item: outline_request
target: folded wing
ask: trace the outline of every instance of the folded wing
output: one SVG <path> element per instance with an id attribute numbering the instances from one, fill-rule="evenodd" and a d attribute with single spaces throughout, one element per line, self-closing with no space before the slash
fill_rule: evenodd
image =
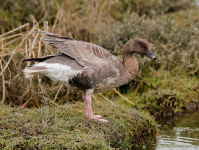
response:
<path id="1" fill-rule="evenodd" d="M 73 58 L 81 65 L 87 67 L 93 68 L 97 67 L 101 67 L 113 61 L 121 61 L 121 59 L 113 55 L 105 49 L 97 45 L 90 43 L 73 39 L 65 37 L 60 35 L 49 33 L 50 32 L 40 31 L 43 33 L 47 35 L 48 36 L 43 37 L 42 40 L 44 42 L 53 47 L 57 49 L 61 52 Z"/>

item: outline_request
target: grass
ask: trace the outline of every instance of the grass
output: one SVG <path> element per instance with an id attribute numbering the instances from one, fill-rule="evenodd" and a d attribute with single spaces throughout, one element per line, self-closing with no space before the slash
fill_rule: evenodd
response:
<path id="1" fill-rule="evenodd" d="M 156 116 L 170 117 L 189 108 L 199 107 L 198 103 L 199 99 L 199 82 L 198 78 L 199 74 L 199 58 L 198 45 L 199 41 L 198 18 L 193 16 L 199 11 L 193 4 L 192 0 L 175 1 L 175 3 L 164 0 L 155 1 L 151 0 L 119 1 L 115 0 L 111 1 L 101 1 L 95 2 L 92 0 L 81 1 L 78 0 L 74 1 L 66 1 L 61 5 L 56 2 L 58 14 L 54 14 L 54 10 L 50 11 L 51 5 L 54 7 L 55 1 L 42 5 L 37 9 L 43 9 L 41 13 L 48 12 L 52 14 L 47 15 L 48 22 L 44 20 L 46 16 L 42 18 L 36 13 L 40 12 L 35 9 L 30 17 L 31 23 L 20 26 L 23 22 L 20 18 L 28 9 L 24 7 L 15 7 L 9 13 L 1 10 L 0 15 L 5 14 L 4 22 L 10 22 L 9 25 L 2 25 L 0 39 L 0 69 L 0 94 L 2 105 L 0 105 L 0 137 L 2 137 L 0 144 L 4 149 L 28 148 L 47 149 L 51 148 L 92 149 L 100 148 L 104 149 L 119 148 L 127 148 L 149 142 L 157 132 L 155 123 L 147 113 Z M 83 104 L 77 101 L 81 100 L 81 92 L 72 91 L 61 85 L 43 76 L 36 76 L 30 80 L 25 80 L 21 71 L 31 63 L 23 63 L 20 61 L 33 57 L 39 57 L 57 52 L 57 50 L 43 44 L 40 39 L 43 35 L 38 32 L 39 29 L 64 35 L 73 38 L 87 41 L 95 43 L 105 48 L 119 57 L 121 57 L 121 51 L 124 44 L 129 40 L 139 37 L 147 39 L 151 45 L 151 49 L 158 59 L 154 61 L 135 55 L 138 59 L 140 69 L 136 79 L 128 84 L 115 89 L 96 94 L 92 97 L 97 101 L 94 104 L 94 111 L 105 116 L 110 122 L 105 125 L 101 123 L 89 120 L 84 117 L 84 109 Z M 19 27 L 10 31 L 11 25 L 18 25 Z M 11 22 L 17 17 L 19 20 L 14 23 Z M 13 10 L 19 13 L 12 13 Z M 45 12 L 44 7 L 48 7 Z M 139 111 L 134 110 L 136 107 Z M 51 106 L 52 103 L 56 107 Z M 11 3 L 11 0 L 6 5 Z M 145 113 L 141 112 L 143 109 Z"/>
<path id="2" fill-rule="evenodd" d="M 52 107 L 46 104 L 44 107 L 38 108 L 25 109 L 17 106 L 13 108 L 6 105 L 0 105 L 0 146 L 4 149 L 15 149 L 17 148 L 32 149 L 36 148 L 39 149 L 96 149 L 129 148 L 137 145 L 146 144 L 152 141 L 157 132 L 155 121 L 152 119 L 145 113 L 129 108 L 125 108 L 119 105 L 114 105 L 107 103 L 100 103 L 94 102 L 93 107 L 95 114 L 101 114 L 104 118 L 110 121 L 107 123 L 103 123 L 88 119 L 85 117 L 84 106 L 82 102 L 78 102 L 75 104 L 69 104 L 57 107 Z"/>
<path id="3" fill-rule="evenodd" d="M 133 14 L 130 19 L 118 23 L 106 28 L 100 32 L 103 37 L 96 40 L 98 43 L 107 49 L 111 49 L 111 52 L 120 56 L 122 47 L 130 38 L 142 37 L 148 39 L 151 44 L 151 48 L 153 52 L 158 59 L 155 62 L 148 59 L 137 56 L 140 70 L 135 80 L 127 85 L 119 87 L 118 90 L 124 94 L 131 102 L 135 103 L 135 107 L 149 111 L 153 115 L 161 115 L 165 117 L 170 117 L 180 112 L 183 112 L 193 104 L 196 105 L 199 100 L 198 86 L 199 84 L 198 78 L 199 72 L 198 37 L 198 31 L 197 29 L 198 21 L 194 19 L 194 22 L 187 21 L 189 24 L 176 27 L 173 18 L 163 17 L 164 19 L 157 18 L 153 19 L 149 19 L 145 16 L 139 17 L 135 14 Z M 133 106 L 118 96 L 112 90 L 102 93 L 110 99 L 114 100 L 121 104 Z M 191 15 L 193 10 L 190 10 Z"/>
<path id="4" fill-rule="evenodd" d="M 159 116 L 170 117 L 182 112 L 185 112 L 192 103 L 195 103 L 196 107 L 198 107 L 199 95 L 199 82 L 198 77 L 194 76 L 190 76 L 190 74 L 183 73 L 183 71 L 180 73 L 162 70 L 158 70 L 160 71 L 154 71 L 148 74 L 147 73 L 147 77 L 140 81 L 137 81 L 137 89 L 132 91 L 128 90 L 124 97 L 126 97 L 136 105 L 134 106 L 140 109 L 145 110 L 146 110 L 155 116 Z M 120 98 L 119 98 L 114 101 L 121 103 L 120 104 L 125 102 Z M 130 106 L 132 105 L 126 102 L 125 101 L 126 105 Z"/>
<path id="5" fill-rule="evenodd" d="M 120 21 L 115 20 L 117 17 L 110 19 L 113 10 L 108 7 L 111 3 L 99 1 L 95 6 L 91 1 L 86 1 L 81 4 L 79 0 L 75 6 L 74 2 L 66 1 L 62 8 L 57 2 L 58 12 L 52 25 L 50 25 L 45 21 L 42 27 L 33 16 L 29 16 L 32 21 L 31 26 L 26 24 L 1 35 L 1 49 L 0 54 L 1 58 L 0 65 L 1 70 L 0 75 L 1 76 L 0 95 L 2 99 L 1 101 L 7 104 L 11 103 L 13 105 L 26 105 L 26 107 L 39 107 L 46 98 L 50 100 L 54 99 L 55 102 L 59 104 L 63 104 L 70 101 L 77 101 L 80 97 L 78 93 L 74 91 L 72 92 L 59 84 L 55 83 L 47 78 L 39 76 L 34 77 L 31 81 L 27 80 L 24 81 L 22 70 L 31 63 L 23 63 L 20 61 L 33 57 L 39 57 L 57 52 L 58 51 L 42 43 L 40 39 L 43 35 L 38 32 L 40 29 L 61 34 L 70 37 L 95 43 L 100 45 L 119 57 L 121 56 L 121 51 L 124 44 L 129 40 L 138 37 L 147 39 L 151 44 L 151 49 L 158 59 L 157 61 L 153 62 L 148 59 L 137 56 L 140 70 L 136 80 L 139 82 L 148 80 L 145 74 L 160 70 L 168 70 L 172 72 L 179 73 L 183 70 L 188 74 L 195 76 L 199 75 L 199 60 L 198 45 L 199 39 L 197 38 L 199 34 L 199 29 L 197 31 L 198 21 L 190 22 L 189 20 L 189 25 L 185 27 L 180 26 L 178 27 L 174 24 L 172 18 L 162 17 L 157 15 L 153 18 L 149 17 L 150 15 L 140 17 L 139 15 L 129 12 L 129 17 Z M 171 7 L 188 12 L 187 8 L 191 7 L 193 3 L 187 4 L 190 1 L 186 1 L 175 3 L 176 4 L 170 3 L 166 6 Z M 134 84 L 131 83 L 130 91 L 134 90 L 137 92 L 136 88 L 138 82 Z M 127 2 L 122 3 L 122 7 L 126 8 L 131 3 Z M 143 1 L 135 1 L 135 6 L 138 6 L 138 3 L 143 3 Z M 114 1 L 112 5 L 116 6 L 121 3 Z M 63 8 L 67 6 L 70 6 L 66 13 Z M 161 1 L 158 5 L 166 4 L 166 1 Z M 144 86 L 142 87 L 150 89 L 153 86 Z M 150 0 L 150 6 L 152 6 L 153 0 Z M 182 11 L 173 11 L 177 14 Z M 146 5 L 139 9 L 144 9 Z M 196 9 L 192 7 L 191 11 Z M 69 97 L 66 101 L 65 97 Z M 185 4 L 188 7 L 184 8 Z M 181 9 L 176 8 L 180 6 Z M 133 10 L 133 5 L 131 5 Z"/>
<path id="6" fill-rule="evenodd" d="M 182 26 L 187 27 L 191 25 L 189 24 L 191 24 L 198 21 L 199 17 L 197 15 L 199 11 L 199 9 L 197 8 L 190 8 L 192 9 L 182 10 L 168 14 L 166 14 L 162 15 L 162 18 L 166 19 L 168 16 L 172 18 L 174 23 L 174 26 L 177 27 Z"/>
<path id="7" fill-rule="evenodd" d="M 191 29 L 196 29 L 198 23 L 190 24 L 190 27 L 183 28 L 181 27 L 174 28 L 171 20 L 156 19 L 152 20 L 142 16 L 141 18 L 134 14 L 131 20 L 125 20 L 116 24 L 111 25 L 103 30 L 104 25 L 99 29 L 98 34 L 95 39 L 96 43 L 107 49 L 114 54 L 120 57 L 121 53 L 122 47 L 129 39 L 137 37 L 147 38 L 150 41 L 152 50 L 158 59 L 157 61 L 151 61 L 148 59 L 135 55 L 138 58 L 140 71 L 137 76 L 136 80 L 140 81 L 144 80 L 145 81 L 149 80 L 147 74 L 159 71 L 167 70 L 179 74 L 182 72 L 191 76 L 195 76 L 196 78 L 199 73 L 199 69 L 198 65 L 199 61 L 198 44 L 199 29 L 194 31 Z M 33 57 L 39 57 L 57 52 L 57 50 L 43 44 L 39 38 L 44 35 L 38 34 L 39 26 L 34 17 L 31 17 L 33 21 L 33 26 L 31 29 L 28 24 L 12 31 L 9 34 L 1 36 L 1 51 L 0 55 L 2 56 L 1 65 L 1 78 L 0 79 L 3 84 L 0 86 L 1 90 L 0 95 L 2 96 L 2 100 L 6 103 L 11 103 L 14 105 L 22 105 L 28 101 L 27 105 L 37 107 L 42 103 L 43 99 L 47 98 L 50 100 L 54 99 L 58 103 L 65 103 L 65 97 L 70 95 L 70 91 L 58 84 L 51 81 L 47 78 L 38 76 L 33 78 L 31 82 L 27 80 L 24 82 L 22 71 L 29 63 L 22 63 L 21 60 Z M 52 30 L 53 26 L 48 26 L 47 22 L 45 22 L 44 30 Z M 74 93 L 72 98 L 68 99 L 68 101 L 73 101 L 79 99 Z M 130 89 L 138 91 L 136 89 L 137 84 L 131 84 Z M 22 32 L 20 31 L 26 28 L 26 32 Z M 142 88 L 150 88 L 152 87 L 146 86 Z M 56 28 L 60 24 L 55 24 Z M 13 34 L 16 32 L 20 32 L 19 34 Z M 146 25 L 149 28 L 145 28 Z"/>
<path id="8" fill-rule="evenodd" d="M 22 25 L 27 22 L 31 23 L 30 14 L 34 16 L 40 25 L 43 21 L 48 20 L 51 25 L 55 22 L 61 20 L 66 20 L 69 23 L 62 22 L 64 23 L 59 22 L 60 25 L 59 28 L 63 28 L 63 24 L 65 26 L 65 31 L 60 31 L 70 34 L 79 39 L 84 38 L 90 40 L 93 38 L 93 31 L 95 31 L 100 23 L 103 22 L 109 23 L 115 21 L 122 20 L 130 16 L 134 11 L 141 16 L 145 14 L 150 17 L 161 15 L 166 13 L 175 12 L 181 10 L 189 9 L 194 7 L 194 0 L 177 0 L 173 1 L 161 0 L 155 1 L 157 0 L 127 0 L 123 1 L 113 0 L 108 1 L 98 0 L 99 1 L 91 0 L 76 0 L 72 1 L 68 0 L 42 0 L 44 1 L 36 0 L 30 0 L 28 4 L 26 0 L 1 0 L 2 5 L 0 7 L 0 16 L 1 20 L 0 33 L 1 34 Z M 77 26 L 76 24 L 81 25 L 82 26 Z M 57 21 L 57 17 L 60 18 Z M 57 11 L 59 13 L 56 15 Z"/>

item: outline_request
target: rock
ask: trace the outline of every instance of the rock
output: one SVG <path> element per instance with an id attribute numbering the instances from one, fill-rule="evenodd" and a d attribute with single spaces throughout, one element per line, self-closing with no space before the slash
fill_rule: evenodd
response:
<path id="1" fill-rule="evenodd" d="M 189 102 L 189 103 L 185 105 L 185 108 L 186 112 L 191 112 L 196 111 L 197 107 L 196 103 L 194 102 Z"/>

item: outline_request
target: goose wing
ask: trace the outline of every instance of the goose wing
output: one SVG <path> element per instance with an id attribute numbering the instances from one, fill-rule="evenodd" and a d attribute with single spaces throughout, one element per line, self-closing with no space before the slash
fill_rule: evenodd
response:
<path id="1" fill-rule="evenodd" d="M 42 41 L 55 48 L 66 55 L 70 56 L 70 57 L 75 59 L 79 64 L 86 67 L 93 68 L 105 66 L 109 63 L 113 62 L 114 61 L 122 61 L 121 59 L 113 55 L 105 49 L 97 45 L 90 43 L 73 39 L 69 38 L 56 34 L 43 31 L 40 31 L 48 36 L 42 37 Z"/>

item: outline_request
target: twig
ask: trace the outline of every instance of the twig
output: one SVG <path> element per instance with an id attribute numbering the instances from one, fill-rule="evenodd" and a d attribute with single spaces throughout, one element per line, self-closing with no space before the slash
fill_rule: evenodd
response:
<path id="1" fill-rule="evenodd" d="M 23 38 L 23 34 L 22 36 L 20 36 L 6 43 L 4 46 L 5 47 L 18 40 L 21 38 Z M 14 48 L 13 47 L 13 49 L 14 49 Z"/>
<path id="2" fill-rule="evenodd" d="M 23 25 L 10 31 L 5 33 L 1 35 L 0 36 L 1 37 L 2 37 L 13 32 L 18 30 L 24 27 L 29 26 L 29 23 L 27 23 Z"/>
<path id="3" fill-rule="evenodd" d="M 4 74 L 2 72 L 2 76 L 3 88 L 3 92 L 2 103 L 6 102 L 5 101 L 5 83 Z M 3 70 L 3 66 L 1 62 L 1 67 Z"/>
<path id="4" fill-rule="evenodd" d="M 2 38 L 2 41 L 9 40 L 7 39 L 13 38 L 18 36 L 22 36 L 24 34 L 19 33 L 21 34 L 17 34 L 4 38 Z"/>
<path id="5" fill-rule="evenodd" d="M 114 91 L 125 100 L 130 103 L 134 106 L 135 104 L 129 100 L 125 97 L 119 92 L 114 88 L 113 89 Z"/>
<path id="6" fill-rule="evenodd" d="M 93 99 L 94 99 L 98 102 L 100 101 L 93 95 L 92 94 Z"/>
<path id="7" fill-rule="evenodd" d="M 60 10 L 59 10 L 56 16 L 53 26 L 51 31 L 54 32 L 55 32 L 56 24 L 57 24 L 60 13 Z M 58 5 L 57 2 L 56 4 Z"/>
<path id="8" fill-rule="evenodd" d="M 112 104 L 114 104 L 114 103 L 104 96 L 102 94 L 98 93 L 98 95 L 99 95 Z"/>
<path id="9" fill-rule="evenodd" d="M 138 93 L 137 92 L 140 86 L 143 81 L 144 80 L 141 80 L 136 89 L 134 92 L 134 93 Z"/>
<path id="10" fill-rule="evenodd" d="M 49 102 L 59 107 L 66 108 L 66 107 L 56 104 L 53 100 L 50 100 Z"/>
<path id="11" fill-rule="evenodd" d="M 198 71 L 199 67 L 199 60 L 197 56 L 197 53 L 195 53 L 195 58 L 197 61 L 197 65 L 194 71 L 190 72 L 191 75 L 192 73 L 192 75 L 196 73 Z"/>
<path id="12" fill-rule="evenodd" d="M 36 26 L 27 34 L 26 38 L 23 39 L 21 43 L 17 46 L 9 59 L 6 65 L 0 74 L 0 77 L 1 75 L 5 70 L 8 66 L 13 57 L 16 52 L 17 49 L 21 47 L 24 42 L 35 29 L 37 26 Z"/>
<path id="13" fill-rule="evenodd" d="M 34 15 L 30 15 L 30 17 L 33 23 L 36 23 L 36 27 L 37 25 L 39 28 L 39 24 L 33 16 Z"/>
<path id="14" fill-rule="evenodd" d="M 40 33 L 38 32 L 35 38 L 34 39 L 34 40 L 31 47 L 33 49 L 35 45 L 37 39 Z"/>
<path id="15" fill-rule="evenodd" d="M 31 99 L 32 101 L 32 97 L 22 105 L 21 108 L 25 108 L 26 105 Z"/>
<path id="16" fill-rule="evenodd" d="M 61 85 L 55 96 L 54 101 L 55 103 L 55 99 L 56 100 L 59 93 L 59 92 L 63 86 L 64 85 Z"/>
<path id="17" fill-rule="evenodd" d="M 17 77 L 24 71 L 22 69 L 15 77 L 10 80 L 10 83 L 12 81 Z"/>

